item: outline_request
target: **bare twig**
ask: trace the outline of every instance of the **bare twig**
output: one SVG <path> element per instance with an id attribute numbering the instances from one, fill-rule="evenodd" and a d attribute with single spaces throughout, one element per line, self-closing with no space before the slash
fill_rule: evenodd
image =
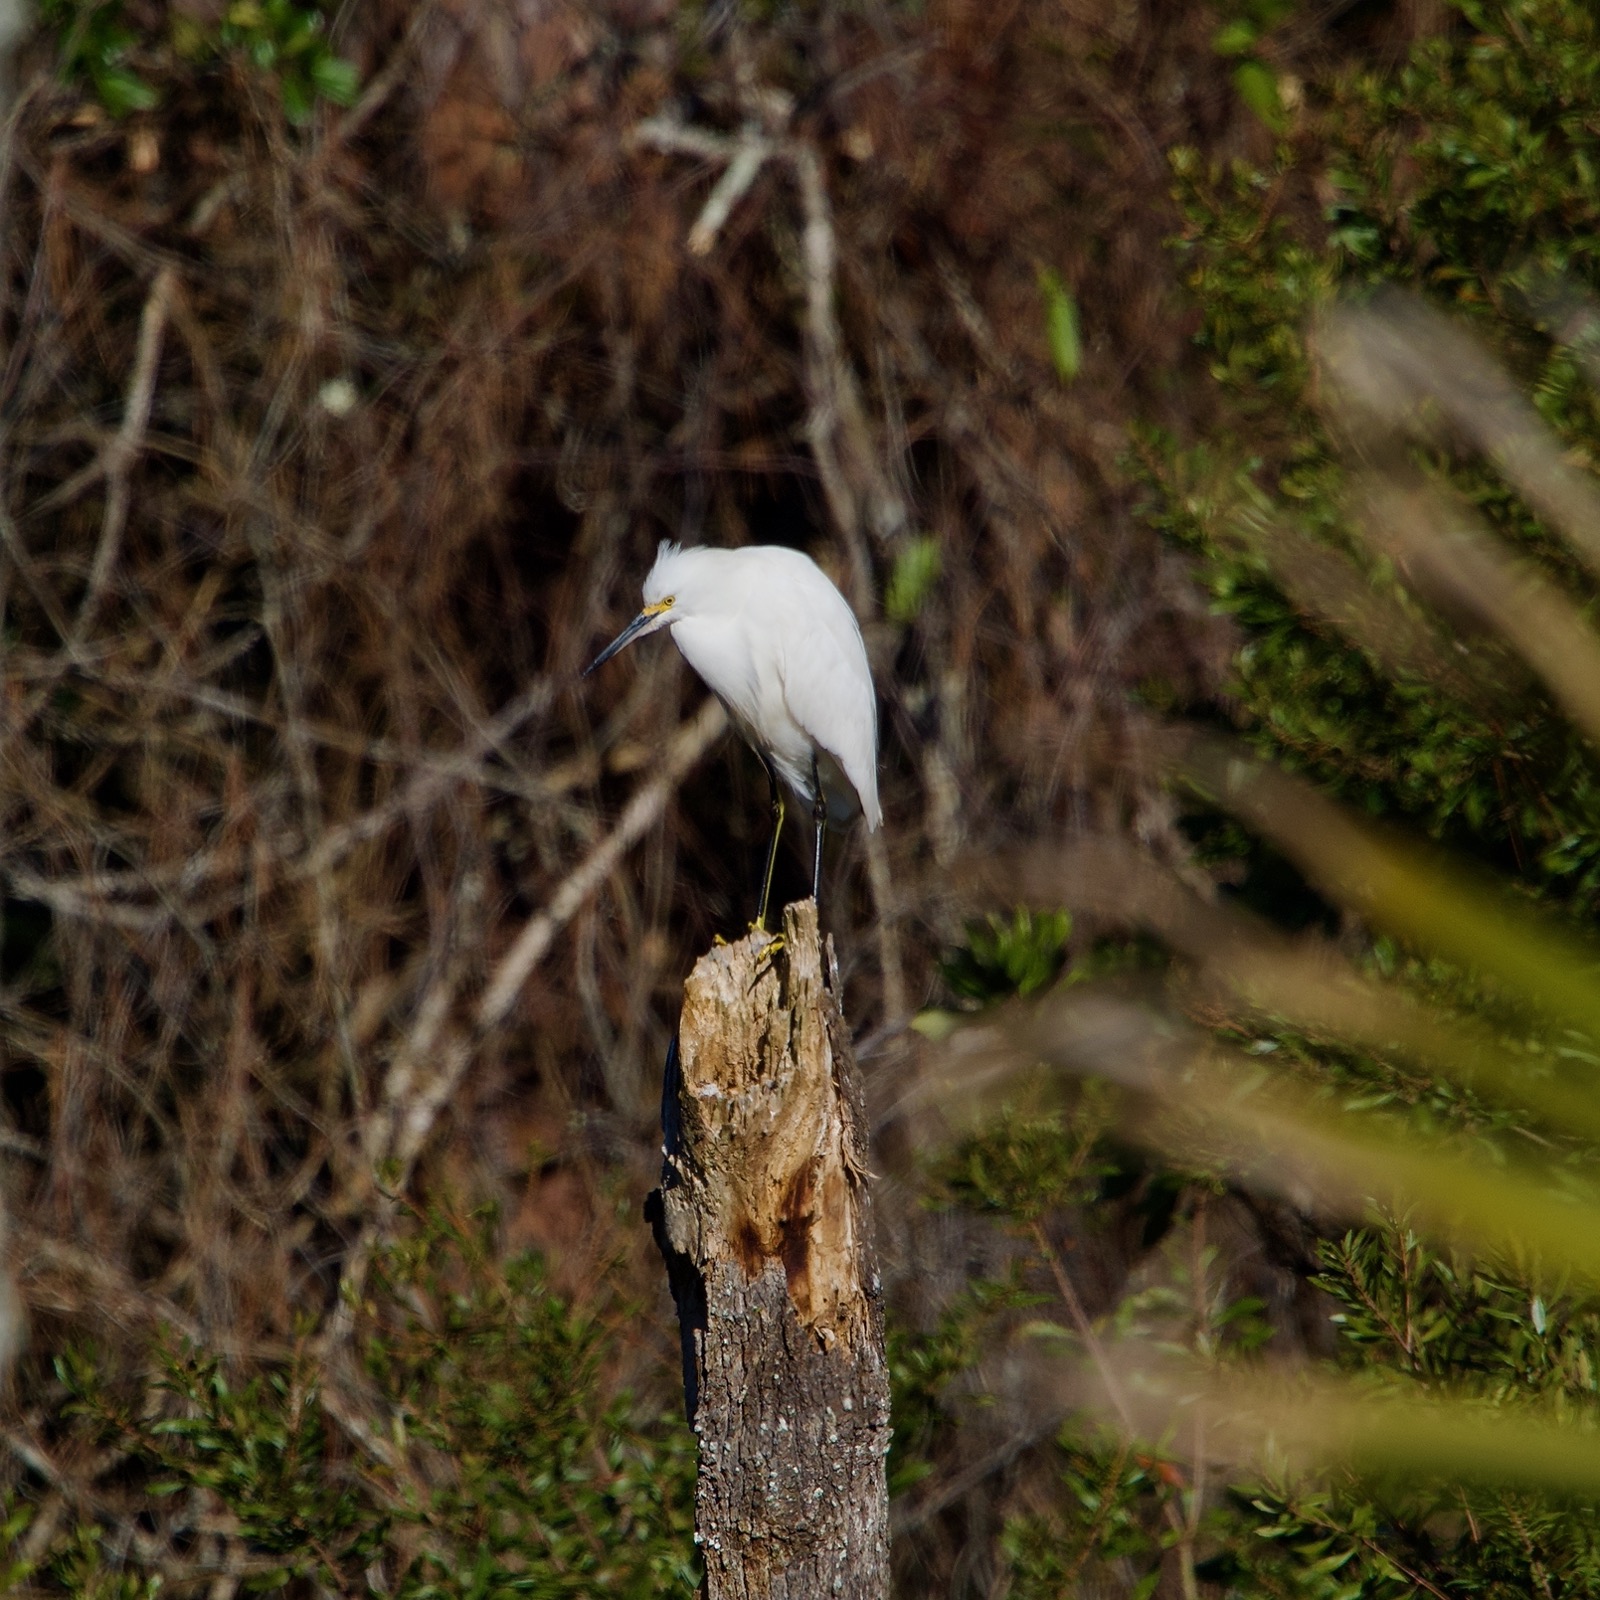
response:
<path id="1" fill-rule="evenodd" d="M 417 768 L 394 796 L 348 823 L 327 830 L 306 857 L 303 870 L 308 873 L 325 871 L 355 848 L 385 831 L 402 815 L 429 806 L 453 783 L 478 780 L 480 758 L 501 745 L 517 728 L 543 712 L 554 695 L 554 683 L 543 678 L 521 692 L 490 719 L 478 726 L 457 753 L 439 760 L 409 758 Z M 307 726 L 307 736 L 314 736 L 315 730 Z"/>
<path id="2" fill-rule="evenodd" d="M 721 165 L 731 160 L 737 149 L 736 141 L 726 136 L 686 125 L 671 116 L 657 116 L 640 121 L 632 131 L 634 142 L 666 152 L 689 154 L 709 162 Z"/>
<path id="3" fill-rule="evenodd" d="M 773 152 L 773 144 L 757 130 L 749 129 L 742 136 L 724 172 L 708 197 L 700 215 L 691 229 L 687 241 L 690 253 L 701 256 L 708 254 L 733 208 L 749 189 Z"/>
<path id="4" fill-rule="evenodd" d="M 14 1226 L 17 1255 L 24 1269 L 20 1276 L 33 1284 L 35 1298 L 39 1290 L 38 1278 L 48 1271 L 69 1282 L 76 1281 L 92 1288 L 94 1305 L 118 1318 L 133 1320 L 150 1327 L 167 1325 L 191 1340 L 200 1338 L 200 1326 L 170 1299 L 149 1292 L 126 1277 L 116 1266 L 82 1249 L 53 1238 L 17 1220 Z"/>
<path id="5" fill-rule="evenodd" d="M 429 0 L 423 0 L 413 8 L 411 19 L 401 39 L 379 70 L 371 76 L 354 105 L 342 116 L 334 120 L 316 149 L 315 160 L 325 162 L 332 152 L 355 137 L 389 100 L 409 72 L 425 34 L 438 20 L 439 12 Z"/>
<path id="6" fill-rule="evenodd" d="M 104 475 L 107 487 L 101 532 L 71 641 L 78 645 L 89 633 L 116 562 L 128 514 L 130 470 L 140 450 L 153 403 L 156 375 L 168 311 L 178 281 L 174 269 L 164 265 L 157 272 L 141 316 L 135 363 L 127 393 L 121 426 L 101 454 L 97 469 Z"/>
<path id="7" fill-rule="evenodd" d="M 996 1472 L 1002 1471 L 1026 1451 L 1053 1435 L 1071 1413 L 1067 1407 L 1036 1409 L 1023 1425 L 1012 1429 L 1001 1443 L 962 1468 L 912 1505 L 898 1502 L 891 1508 L 891 1534 L 897 1539 L 911 1535 L 962 1499 Z"/>
<path id="8" fill-rule="evenodd" d="M 670 117 L 655 117 L 637 124 L 633 137 L 639 143 L 726 167 L 691 232 L 689 246 L 697 255 L 708 251 L 729 212 L 768 160 L 780 159 L 792 172 L 801 202 L 805 370 L 810 409 L 806 433 L 835 525 L 851 556 L 851 599 L 859 615 L 869 616 L 874 608 L 870 555 L 863 536 L 866 528 L 883 544 L 891 546 L 911 525 L 907 508 L 879 462 L 836 314 L 838 247 L 821 159 L 814 145 L 800 138 L 772 139 L 754 119 L 737 139 L 689 127 Z"/>
<path id="9" fill-rule="evenodd" d="M 530 920 L 497 965 L 475 1013 L 475 1027 L 486 1032 L 505 1018 L 527 978 L 547 953 L 557 933 L 618 862 L 626 850 L 658 820 L 683 777 L 727 727 L 726 713 L 713 698 L 677 733 L 667 748 L 657 775 L 642 786 L 629 803 L 614 830 L 583 859 L 554 894 L 545 909 Z"/>
<path id="10" fill-rule="evenodd" d="M 1029 1230 L 1041 1259 L 1046 1263 L 1074 1328 L 1093 1363 L 1107 1397 L 1128 1437 L 1138 1436 L 1133 1414 L 1119 1377 L 1110 1363 L 1102 1343 L 1058 1254 L 1039 1223 L 1035 1221 L 1029 1224 Z"/>
<path id="11" fill-rule="evenodd" d="M 883 1025 L 890 1026 L 910 1018 L 910 1008 L 898 922 L 899 911 L 893 885 L 887 844 L 882 831 L 865 835 L 865 844 L 869 878 L 876 912 L 880 963 L 883 983 Z"/>
<path id="12" fill-rule="evenodd" d="M 634 142 L 665 152 L 687 154 L 724 168 L 687 237 L 688 250 L 696 256 L 708 255 L 734 207 L 748 191 L 765 165 L 782 147 L 754 121 L 748 122 L 736 137 L 731 138 L 687 126 L 670 117 L 660 116 L 643 120 L 633 131 Z"/>
<path id="13" fill-rule="evenodd" d="M 1122 1380 L 1115 1370 L 1056 1249 L 1037 1220 L 1029 1224 L 1031 1236 L 1054 1281 L 1080 1340 L 1089 1354 L 1107 1399 L 1117 1416 L 1125 1441 L 1139 1438 L 1139 1430 Z M 1187 1525 L 1181 1509 L 1169 1498 L 1163 1504 L 1163 1514 L 1180 1542 L 1187 1534 Z M 1185 1582 L 1185 1600 L 1196 1600 L 1192 1592 L 1193 1572 Z"/>
<path id="14" fill-rule="evenodd" d="M 851 552 L 856 578 L 852 597 L 859 615 L 872 614 L 870 562 L 861 538 L 863 520 L 884 543 L 899 537 L 909 525 L 908 515 L 877 461 L 855 377 L 844 354 L 844 343 L 834 307 L 837 290 L 837 244 L 821 160 L 811 145 L 793 141 L 784 150 L 799 188 L 804 222 L 802 241 L 806 296 L 806 374 L 811 406 L 807 432 L 835 521 Z"/>

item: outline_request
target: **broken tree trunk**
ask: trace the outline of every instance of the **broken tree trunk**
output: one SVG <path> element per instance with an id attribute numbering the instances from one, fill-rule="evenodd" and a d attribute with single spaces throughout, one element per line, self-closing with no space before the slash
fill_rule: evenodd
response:
<path id="1" fill-rule="evenodd" d="M 695 1526 L 705 1561 L 707 1600 L 885 1600 L 889 1592 L 886 1468 L 890 1414 L 880 1288 L 870 1235 L 864 1116 L 855 1059 L 840 1013 L 831 942 L 823 953 L 814 901 L 786 907 L 781 941 L 759 932 L 702 956 L 686 985 L 675 1062 L 670 1059 L 663 1105 L 665 1163 L 649 1209 L 679 1312 L 689 1418 L 700 1443 Z"/>

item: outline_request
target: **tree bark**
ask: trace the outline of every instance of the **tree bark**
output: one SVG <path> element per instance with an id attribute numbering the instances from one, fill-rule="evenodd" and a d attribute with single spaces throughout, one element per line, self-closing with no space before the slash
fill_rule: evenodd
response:
<path id="1" fill-rule="evenodd" d="M 889 1595 L 887 1469 L 889 1410 L 880 1285 L 871 1240 L 862 1098 L 853 1051 L 837 1004 L 837 974 L 830 940 L 824 952 L 814 901 L 786 907 L 781 939 L 758 932 L 703 955 L 687 982 L 676 1050 L 669 1059 L 663 1104 L 665 1166 L 649 1210 L 679 1313 L 688 1415 L 700 1443 L 695 1526 L 705 1562 L 707 1600 L 884 1600 Z"/>

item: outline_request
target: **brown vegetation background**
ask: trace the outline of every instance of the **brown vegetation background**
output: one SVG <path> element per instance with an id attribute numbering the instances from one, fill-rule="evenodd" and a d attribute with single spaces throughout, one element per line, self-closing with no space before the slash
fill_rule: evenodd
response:
<path id="1" fill-rule="evenodd" d="M 1040 833 L 1120 831 L 1169 864 L 1185 849 L 1140 753 L 1163 708 L 1209 704 L 1230 646 L 1174 553 L 1138 524 L 1120 462 L 1134 417 L 1185 433 L 1210 402 L 1169 252 L 1168 148 L 1186 143 L 1217 159 L 1271 148 L 1210 45 L 1220 15 L 1179 0 L 1020 0 L 791 8 L 398 0 L 351 9 L 335 41 L 363 70 L 361 98 L 292 128 L 264 79 L 236 65 L 196 75 L 158 111 L 113 121 L 25 51 L 0 157 L 0 891 L 5 897 L 0 1076 L 9 1258 L 37 1352 L 73 1333 L 169 1325 L 225 1352 L 280 1350 L 310 1318 L 337 1397 L 346 1301 L 395 1218 L 434 1189 L 500 1201 L 507 1242 L 544 1249 L 570 1289 L 629 1272 L 656 1312 L 633 1325 L 639 1373 L 670 1374 L 677 1339 L 637 1206 L 655 1173 L 658 1073 L 693 956 L 748 918 L 767 820 L 763 782 L 668 645 L 644 646 L 586 684 L 577 670 L 629 614 L 658 539 L 798 544 L 836 577 L 865 622 L 881 699 L 885 831 L 833 841 L 825 901 L 868 1074 L 896 1072 L 939 954 L 971 909 L 952 888 L 957 863 Z M 886 1228 L 891 1297 L 915 1317 L 960 1283 L 984 1242 L 963 1223 L 912 1215 Z M 1429 20 L 1421 12 L 1334 4 L 1271 39 L 1284 74 L 1318 53 L 1392 53 Z M 912 621 L 889 621 L 880 599 L 900 557 L 916 538 L 936 540 L 943 574 Z M 1041 272 L 1059 273 L 1081 312 L 1083 368 L 1063 384 L 1047 348 Z M 719 219 L 707 202 L 741 152 L 751 179 Z M 798 848 L 779 885 L 801 892 Z"/>

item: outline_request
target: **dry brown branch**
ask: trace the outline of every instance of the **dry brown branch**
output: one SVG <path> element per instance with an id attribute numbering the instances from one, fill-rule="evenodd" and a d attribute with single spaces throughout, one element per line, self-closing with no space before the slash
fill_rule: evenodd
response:
<path id="1" fill-rule="evenodd" d="M 553 697 L 554 685 L 547 680 L 529 686 L 492 718 L 474 728 L 472 737 L 452 756 L 431 759 L 423 752 L 404 753 L 387 746 L 363 746 L 378 759 L 392 760 L 416 768 L 392 800 L 347 823 L 326 831 L 294 870 L 308 874 L 326 873 L 353 849 L 387 831 L 403 815 L 423 810 L 437 801 L 455 782 L 481 781 L 480 760 L 486 754 L 499 748 L 520 726 L 541 713 Z M 316 730 L 308 726 L 301 731 L 307 739 L 318 737 Z"/>
<path id="2" fill-rule="evenodd" d="M 493 1028 L 505 1018 L 527 978 L 549 950 L 557 934 L 584 901 L 610 873 L 624 852 L 657 822 L 684 776 L 727 727 L 726 713 L 715 699 L 706 701 L 696 716 L 672 738 L 657 775 L 638 790 L 611 833 L 584 858 L 553 896 L 547 908 L 531 919 L 496 965 L 475 1013 L 475 1027 L 481 1032 Z"/>
<path id="3" fill-rule="evenodd" d="M 12 1226 L 13 1246 L 18 1264 L 18 1280 L 35 1303 L 45 1303 L 60 1311 L 80 1310 L 88 1303 L 119 1321 L 126 1321 L 149 1330 L 165 1325 L 192 1339 L 200 1338 L 200 1327 L 172 1300 L 147 1292 L 122 1274 L 118 1266 L 51 1237 L 34 1227 L 20 1221 Z M 86 1285 L 93 1291 L 88 1297 L 73 1293 L 72 1285 Z"/>
<path id="4" fill-rule="evenodd" d="M 517 8 L 420 5 L 343 16 L 338 48 L 377 66 L 356 106 L 295 129 L 246 63 L 195 73 L 163 47 L 163 106 L 136 119 L 159 165 L 135 165 L 125 124 L 85 115 L 54 77 L 14 112 L 1 156 L 0 875 L 7 967 L 0 977 L 1 1128 L 21 1292 L 51 1339 L 98 1333 L 135 1374 L 160 1323 L 251 1365 L 316 1315 L 334 1425 L 382 1473 L 384 1428 L 343 1366 L 350 1300 L 379 1244 L 442 1191 L 500 1201 L 508 1245 L 526 1236 L 592 1284 L 611 1237 L 585 1186 L 631 1184 L 651 1150 L 636 1108 L 665 1051 L 677 976 L 744 902 L 767 813 L 744 760 L 706 761 L 723 721 L 712 702 L 685 724 L 673 669 L 574 687 L 571 673 L 662 535 L 809 546 L 872 619 L 909 529 L 936 530 L 946 570 L 913 619 L 873 623 L 889 827 L 831 860 L 825 910 L 839 941 L 851 1023 L 896 1041 L 954 924 L 948 863 L 1070 818 L 1144 818 L 1152 779 L 1118 764 L 1125 690 L 1157 670 L 1201 696 L 1211 685 L 1116 497 L 1079 455 L 1130 412 L 1122 381 L 1091 373 L 1058 405 L 1038 339 L 1034 262 L 1074 264 L 1086 205 L 1107 258 L 1072 270 L 1087 325 L 1145 351 L 1119 272 L 1158 253 L 1166 200 L 1134 155 L 1102 166 L 1039 128 L 1083 122 L 1084 87 L 1029 49 L 1030 9 L 1007 10 L 979 43 L 906 13 L 830 15 L 822 49 L 801 48 L 799 12 L 731 18 L 686 52 L 675 17 L 555 7 L 527 34 Z M 231 1585 L 241 1558 L 220 1524 L 176 1561 L 168 1506 L 150 1520 L 170 1583 Z M 1173 62 L 1157 36 L 1150 65 L 1117 89 L 1161 145 L 1185 115 L 1147 90 Z M 898 1263 L 889 1290 L 934 1315 L 954 1268 Z M 545 1181 L 572 1186 L 571 1221 L 538 1204 Z M 555 1175 L 525 1168 L 537 1140 Z"/>
<path id="5" fill-rule="evenodd" d="M 859 592 L 871 567 L 864 549 L 858 548 L 862 523 L 889 549 L 909 528 L 909 516 L 880 465 L 855 377 L 847 359 L 834 308 L 837 286 L 837 241 L 821 160 L 813 146 L 796 140 L 785 149 L 801 196 L 803 218 L 802 251 L 805 268 L 807 371 L 811 408 L 807 431 L 840 532 L 855 553 L 858 591 L 853 597 L 860 615 L 872 615 L 871 595 Z"/>
<path id="6" fill-rule="evenodd" d="M 894 890 L 888 847 L 881 833 L 866 834 L 865 845 L 869 879 L 876 915 L 878 946 L 883 988 L 883 1009 L 886 1020 L 891 1026 L 908 1022 L 911 1013 L 897 922 L 899 913 Z"/>
<path id="7" fill-rule="evenodd" d="M 80 641 L 92 625 L 93 614 L 110 576 L 127 516 L 129 471 L 145 444 L 165 327 L 178 286 L 178 274 L 172 266 L 161 266 L 156 272 L 142 311 L 132 371 L 126 389 L 122 420 L 116 432 L 108 438 L 92 462 L 28 509 L 30 517 L 45 516 L 70 503 L 97 482 L 104 480 L 106 487 L 102 527 L 76 629 Z"/>
<path id="8" fill-rule="evenodd" d="M 806 389 L 811 403 L 806 433 L 837 530 L 851 554 L 851 599 L 859 615 L 870 616 L 875 608 L 870 580 L 871 558 L 862 537 L 865 528 L 890 549 L 909 527 L 909 514 L 877 458 L 858 384 L 847 357 L 836 312 L 838 249 L 822 163 L 814 146 L 797 137 L 775 140 L 755 122 L 733 140 L 658 116 L 637 125 L 634 139 L 653 148 L 692 155 L 725 167 L 689 237 L 689 249 L 698 256 L 707 253 L 734 206 L 769 160 L 779 158 L 789 167 L 801 199 Z"/>

